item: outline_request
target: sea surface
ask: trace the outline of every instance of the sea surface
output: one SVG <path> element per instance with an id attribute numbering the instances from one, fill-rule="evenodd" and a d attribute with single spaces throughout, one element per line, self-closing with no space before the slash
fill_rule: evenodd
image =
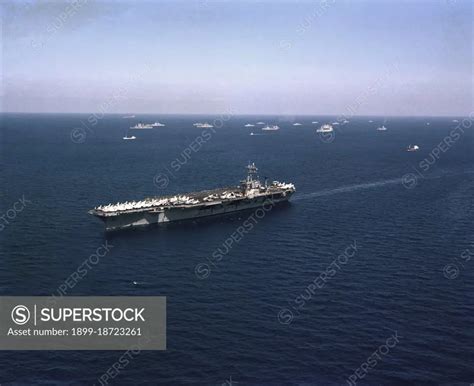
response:
<path id="1" fill-rule="evenodd" d="M 167 297 L 167 351 L 141 351 L 109 382 L 113 384 L 214 385 L 333 385 L 348 384 L 348 379 L 358 370 L 357 384 L 471 384 L 474 380 L 474 136 L 470 121 L 459 118 L 385 118 L 386 133 L 376 131 L 384 117 L 352 117 L 347 124 L 335 125 L 334 136 L 320 137 L 315 130 L 322 123 L 335 121 L 336 117 L 216 116 L 138 115 L 133 119 L 116 115 L 2 114 L 0 122 L 1 159 L 0 186 L 2 217 L 21 198 L 26 206 L 4 225 L 0 233 L 0 295 L 58 295 L 58 287 L 106 241 L 114 247 L 72 288 L 68 288 L 67 295 L 158 295 Z M 237 184 L 245 177 L 247 162 L 256 162 L 261 178 L 294 183 L 297 190 L 290 205 L 273 208 L 216 263 L 210 258 L 249 216 L 247 212 L 224 217 L 105 234 L 102 223 L 86 211 L 100 204 Z M 1 351 L 0 356 L 0 385 L 34 384 L 38 385 L 101 384 L 99 378 L 120 358 L 124 351 Z M 137 122 L 164 122 L 165 127 L 130 132 L 126 129 Z M 281 126 L 278 132 L 262 133 L 258 125 L 247 129 L 243 125 L 260 121 Z M 209 269 L 207 277 L 195 274 L 198 264 L 206 264 Z M 215 124 L 214 130 L 193 127 L 194 121 Z M 375 365 L 360 369 L 376 351 L 379 356 Z M 405 151 L 411 143 L 420 146 L 418 153 Z M 121 139 L 127 133 L 138 137 L 134 142 Z"/>

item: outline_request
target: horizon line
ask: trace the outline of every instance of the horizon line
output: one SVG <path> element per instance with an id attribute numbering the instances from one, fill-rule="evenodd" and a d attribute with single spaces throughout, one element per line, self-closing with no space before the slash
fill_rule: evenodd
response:
<path id="1" fill-rule="evenodd" d="M 175 115 L 188 116 L 264 116 L 295 117 L 311 117 L 324 116 L 350 118 L 359 117 L 380 117 L 384 118 L 389 117 L 409 118 L 413 117 L 448 118 L 469 118 L 472 112 L 465 115 L 451 115 L 453 114 L 445 115 L 399 115 L 361 114 L 355 114 L 349 115 L 329 113 L 300 114 L 288 113 L 284 114 L 278 113 L 245 113 L 233 114 L 228 112 L 212 113 L 178 113 L 172 112 L 168 113 L 144 112 L 139 113 L 135 112 L 121 112 L 113 113 L 91 112 L 57 112 L 53 111 L 43 112 L 37 112 L 33 111 L 29 112 L 21 111 L 0 111 L 0 114 L 56 114 L 71 115 L 75 114 L 80 115 L 98 115 L 109 116 L 132 115 L 164 115 L 173 116 Z"/>

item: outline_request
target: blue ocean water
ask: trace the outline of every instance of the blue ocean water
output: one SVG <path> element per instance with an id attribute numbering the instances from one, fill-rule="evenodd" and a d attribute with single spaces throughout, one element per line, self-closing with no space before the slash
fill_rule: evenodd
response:
<path id="1" fill-rule="evenodd" d="M 110 382 L 114 384 L 320 384 L 344 384 L 390 337 L 397 336 L 397 343 L 357 380 L 358 384 L 465 384 L 474 382 L 474 263 L 473 205 L 474 182 L 474 135 L 467 123 L 459 130 L 451 118 L 387 118 L 387 132 L 376 132 L 382 118 L 353 117 L 348 124 L 335 126 L 334 138 L 319 138 L 311 121 L 332 122 L 336 117 L 294 117 L 303 126 L 293 126 L 291 119 L 267 116 L 139 116 L 129 120 L 113 114 L 94 120 L 88 115 L 6 114 L 1 115 L 1 212 L 2 216 L 19 200 L 25 198 L 25 207 L 4 225 L 0 234 L 0 295 L 57 295 L 58 287 L 105 241 L 114 246 L 73 288 L 67 289 L 67 295 L 160 295 L 168 297 L 167 350 L 139 352 Z M 101 223 L 86 212 L 98 204 L 237 184 L 244 176 L 248 161 L 256 162 L 262 177 L 295 183 L 297 191 L 290 205 L 273 209 L 214 266 L 208 259 L 247 217 L 245 213 L 219 218 L 105 234 Z M 122 356 L 121 351 L 0 351 L 0 384 L 101 384 L 99 378 Z M 122 141 L 129 125 L 140 121 L 165 123 L 167 127 L 133 132 L 136 141 Z M 261 121 L 282 126 L 278 132 L 261 135 L 258 127 L 244 128 L 244 123 Z M 191 124 L 197 121 L 215 123 L 219 127 L 205 135 Z M 211 273 L 204 278 L 195 275 L 198 264 L 207 264 Z M 420 152 L 405 151 L 408 144 L 420 145 Z M 156 175 L 165 176 L 166 186 L 157 184 Z"/>

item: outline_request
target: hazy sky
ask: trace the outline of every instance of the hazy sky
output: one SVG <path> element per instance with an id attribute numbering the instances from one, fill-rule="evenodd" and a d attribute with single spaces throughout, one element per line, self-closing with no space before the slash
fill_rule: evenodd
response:
<path id="1" fill-rule="evenodd" d="M 2 22 L 1 111 L 50 112 L 93 112 L 208 113 L 293 114 L 466 115 L 473 110 L 473 16 L 471 0 L 369 1 L 344 0 L 310 1 L 191 0 L 114 2 L 89 0 L 63 1 L 3 1 L 1 6 Z"/>

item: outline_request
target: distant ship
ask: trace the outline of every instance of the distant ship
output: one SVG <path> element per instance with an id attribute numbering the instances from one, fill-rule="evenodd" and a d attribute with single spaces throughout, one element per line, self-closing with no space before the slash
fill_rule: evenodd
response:
<path id="1" fill-rule="evenodd" d="M 280 129 L 280 127 L 276 125 L 270 126 L 266 125 L 268 126 L 263 127 L 262 130 L 263 131 L 276 131 Z"/>
<path id="2" fill-rule="evenodd" d="M 383 122 L 382 126 L 380 126 L 376 129 L 379 131 L 387 131 L 387 127 L 386 129 L 385 124 L 387 120 L 386 117 Z"/>
<path id="3" fill-rule="evenodd" d="M 326 133 L 333 132 L 333 127 L 329 124 L 324 124 L 316 131 L 319 133 Z"/>
<path id="4" fill-rule="evenodd" d="M 302 126 L 302 124 L 300 123 L 294 123 L 293 126 Z"/>
<path id="5" fill-rule="evenodd" d="M 456 119 L 453 119 L 452 122 L 457 123 L 460 121 Z"/>
<path id="6" fill-rule="evenodd" d="M 144 124 L 140 122 L 141 123 L 139 123 L 134 126 L 130 127 L 130 129 L 151 129 L 154 127 L 150 124 Z"/>
<path id="7" fill-rule="evenodd" d="M 135 115 L 127 115 L 125 116 L 121 117 L 124 119 L 135 118 Z"/>
<path id="8" fill-rule="evenodd" d="M 419 150 L 419 146 L 417 145 L 409 145 L 407 149 L 408 152 L 414 152 Z"/>
<path id="9" fill-rule="evenodd" d="M 331 124 L 333 125 L 339 125 L 339 122 L 336 121 Z"/>
<path id="10" fill-rule="evenodd" d="M 248 123 L 244 126 L 247 127 L 254 127 L 255 125 Z"/>
<path id="11" fill-rule="evenodd" d="M 242 181 L 239 186 L 216 189 L 171 196 L 145 198 L 144 200 L 104 205 L 96 207 L 88 212 L 104 221 L 107 230 L 111 230 L 184 220 L 229 213 L 244 210 L 274 205 L 288 201 L 295 191 L 295 186 L 291 183 L 283 183 L 275 181 L 270 185 L 261 183 L 256 176 L 258 168 L 252 163 L 247 166 L 248 174 L 246 179 Z"/>
<path id="12" fill-rule="evenodd" d="M 124 135 L 123 140 L 134 140 L 137 138 L 134 136 L 125 136 Z"/>
<path id="13" fill-rule="evenodd" d="M 263 125 L 266 123 L 259 121 L 261 122 L 257 122 L 258 125 Z"/>
<path id="14" fill-rule="evenodd" d="M 154 128 L 157 127 L 163 127 L 166 125 L 159 122 L 156 122 L 150 125 Z"/>
<path id="15" fill-rule="evenodd" d="M 207 123 L 196 123 L 192 125 L 199 128 L 213 128 L 214 126 L 206 122 Z"/>

